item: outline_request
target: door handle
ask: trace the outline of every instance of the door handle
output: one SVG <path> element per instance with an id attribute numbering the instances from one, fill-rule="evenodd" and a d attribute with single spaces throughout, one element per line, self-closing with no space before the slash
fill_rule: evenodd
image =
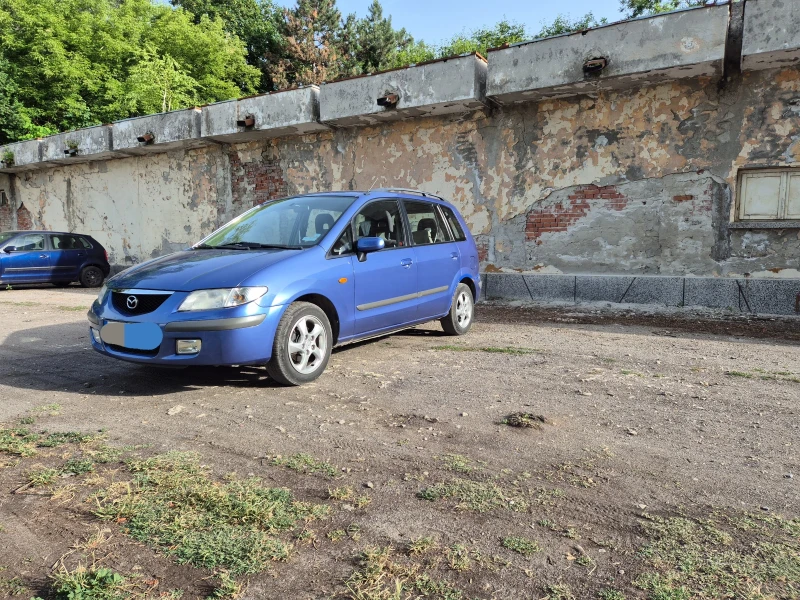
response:
<path id="1" fill-rule="evenodd" d="M 46 254 L 41 254 L 40 253 L 39 258 L 44 259 L 48 258 Z"/>
<path id="2" fill-rule="evenodd" d="M 413 260 L 408 258 L 406 259 L 402 259 L 400 263 L 404 268 L 409 268 L 413 264 Z"/>
<path id="3" fill-rule="evenodd" d="M 451 254 L 451 258 L 454 260 L 458 260 L 459 258 L 459 254 L 456 252 L 452 252 Z"/>

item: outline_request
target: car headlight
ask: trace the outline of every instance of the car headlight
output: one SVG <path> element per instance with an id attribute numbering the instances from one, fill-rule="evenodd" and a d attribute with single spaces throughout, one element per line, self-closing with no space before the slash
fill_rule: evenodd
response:
<path id="1" fill-rule="evenodd" d="M 178 311 L 191 311 L 206 310 L 239 306 L 256 300 L 268 292 L 268 287 L 238 287 L 231 289 L 220 289 L 200 290 L 192 292 L 179 306 Z"/>
<path id="2" fill-rule="evenodd" d="M 108 291 L 108 284 L 104 283 L 101 287 L 98 294 L 96 301 L 98 304 L 102 304 L 105 298 Z"/>

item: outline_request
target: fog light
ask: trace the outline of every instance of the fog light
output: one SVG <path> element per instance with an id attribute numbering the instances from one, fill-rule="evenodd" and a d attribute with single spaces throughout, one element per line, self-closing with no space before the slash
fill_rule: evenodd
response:
<path id="1" fill-rule="evenodd" d="M 190 340 L 176 340 L 176 353 L 180 355 L 195 354 L 199 353 L 201 349 L 201 340 L 197 339 Z"/>
<path id="2" fill-rule="evenodd" d="M 95 343 L 100 344 L 101 344 L 100 330 L 94 328 L 90 328 L 92 338 Z"/>

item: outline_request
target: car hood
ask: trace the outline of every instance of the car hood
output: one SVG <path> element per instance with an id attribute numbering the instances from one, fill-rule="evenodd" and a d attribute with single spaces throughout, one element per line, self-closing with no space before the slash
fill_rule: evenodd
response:
<path id="1" fill-rule="evenodd" d="M 132 267 L 119 274 L 109 281 L 109 286 L 113 289 L 128 288 L 180 291 L 192 291 L 200 289 L 225 288 L 235 287 L 243 281 L 261 270 L 299 252 L 298 250 L 209 250 L 188 250 L 175 253 Z"/>

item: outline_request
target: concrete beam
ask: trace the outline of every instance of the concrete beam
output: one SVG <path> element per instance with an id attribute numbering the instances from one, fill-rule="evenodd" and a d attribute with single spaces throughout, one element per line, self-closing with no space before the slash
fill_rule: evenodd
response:
<path id="1" fill-rule="evenodd" d="M 196 148 L 208 144 L 200 139 L 201 108 L 196 108 L 188 109 L 133 118 L 115 122 L 112 126 L 113 149 L 128 154 L 138 155 L 142 154 L 163 152 L 172 150 Z M 152 135 L 151 141 L 139 142 L 138 137 Z"/>
<path id="2" fill-rule="evenodd" d="M 314 85 L 302 88 L 294 89 L 213 104 L 203 107 L 201 123 L 201 137 L 225 143 L 237 143 L 255 140 L 307 134 L 330 129 L 319 123 L 319 88 Z M 237 125 L 237 121 L 243 122 L 252 117 L 252 125 Z"/>
<path id="3" fill-rule="evenodd" d="M 796 0 L 749 0 L 745 5 L 742 63 L 742 70 L 757 70 L 795 65 L 800 61 L 800 3 Z"/>
<path id="4" fill-rule="evenodd" d="M 370 125 L 382 122 L 409 118 L 467 112 L 485 107 L 485 87 L 487 68 L 486 62 L 478 55 L 471 54 L 429 62 L 411 67 L 337 81 L 322 85 L 320 95 L 320 121 L 341 127 Z M 379 105 L 380 99 L 386 99 Z"/>
<path id="5" fill-rule="evenodd" d="M 40 166 L 47 166 L 85 162 L 119 157 L 124 155 L 114 153 L 112 143 L 112 127 L 108 125 L 101 125 L 46 137 L 42 139 L 42 161 L 52 164 Z"/>
<path id="6" fill-rule="evenodd" d="M 5 161 L 4 157 L 9 153 L 13 156 L 13 161 L 9 164 L 4 162 L 0 163 L 0 172 L 8 172 L 10 173 L 39 168 L 41 161 L 41 140 L 38 139 L 14 143 L 0 147 L 0 161 Z"/>
<path id="7" fill-rule="evenodd" d="M 721 76 L 725 50 L 729 10 L 726 5 L 683 10 L 600 27 L 586 31 L 537 40 L 490 51 L 487 96 L 502 104 L 590 93 L 598 90 L 631 88 L 657 84 L 662 81 L 702 76 Z M 595 71 L 590 70 L 587 61 L 605 59 L 605 67 Z"/>

